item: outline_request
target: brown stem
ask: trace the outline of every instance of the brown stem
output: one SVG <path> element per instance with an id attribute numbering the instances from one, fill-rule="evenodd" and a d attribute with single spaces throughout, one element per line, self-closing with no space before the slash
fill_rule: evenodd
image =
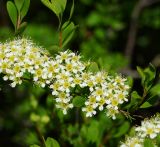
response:
<path id="1" fill-rule="evenodd" d="M 46 147 L 45 142 L 45 140 L 43 136 L 40 131 L 40 129 L 36 126 L 35 125 L 35 129 L 39 139 L 42 145 L 42 147 Z"/>
<path id="2" fill-rule="evenodd" d="M 20 29 L 21 20 L 20 13 L 18 16 L 17 24 L 15 30 L 15 32 L 18 31 L 19 27 Z"/>
<path id="3" fill-rule="evenodd" d="M 59 36 L 59 46 L 61 50 L 62 47 L 62 31 L 60 31 Z"/>
<path id="4" fill-rule="evenodd" d="M 141 11 L 143 7 L 143 1 L 145 0 L 139 0 L 139 1 L 135 6 L 133 10 L 131 18 L 129 31 L 128 36 L 128 38 L 125 50 L 125 55 L 129 60 L 129 65 L 130 63 L 131 62 L 134 49 L 135 41 L 136 41 L 136 37 L 138 29 L 138 19 Z"/>

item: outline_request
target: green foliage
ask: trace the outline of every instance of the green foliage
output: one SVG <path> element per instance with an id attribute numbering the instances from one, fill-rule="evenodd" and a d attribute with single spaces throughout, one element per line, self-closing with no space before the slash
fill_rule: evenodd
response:
<path id="1" fill-rule="evenodd" d="M 95 62 L 91 62 L 91 63 L 88 68 L 88 71 L 95 73 L 99 71 L 99 68 L 97 63 Z"/>
<path id="2" fill-rule="evenodd" d="M 74 0 L 73 0 L 70 12 L 69 21 L 71 19 L 74 12 L 74 10 L 75 4 L 73 3 L 75 3 Z"/>
<path id="3" fill-rule="evenodd" d="M 64 48 L 72 38 L 75 32 L 76 27 L 73 22 L 70 22 L 68 21 L 64 23 L 62 27 L 62 48 Z"/>
<path id="4" fill-rule="evenodd" d="M 16 7 L 14 3 L 10 1 L 8 1 L 7 4 L 7 10 L 11 20 L 15 28 L 16 28 L 17 24 L 17 22 L 18 16 Z"/>
<path id="5" fill-rule="evenodd" d="M 144 143 L 144 147 L 154 147 L 154 145 L 151 139 L 145 139 Z"/>
<path id="6" fill-rule="evenodd" d="M 55 139 L 48 137 L 45 143 L 46 145 L 46 147 L 60 147 L 58 143 Z"/>
<path id="7" fill-rule="evenodd" d="M 30 1 L 31 0 L 14 0 L 14 3 L 10 1 L 7 2 L 7 10 L 11 20 L 14 26 L 15 30 L 15 35 L 18 35 L 22 33 L 25 29 L 27 25 L 27 23 L 26 22 L 22 22 L 23 19 L 27 13 L 29 9 Z"/>
<path id="8" fill-rule="evenodd" d="M 51 134 L 53 138 L 57 139 L 48 138 L 45 142 L 47 147 L 59 147 L 60 145 L 78 147 L 95 147 L 101 146 L 116 147 L 129 131 L 131 127 L 139 122 L 134 115 L 135 111 L 141 111 L 141 109 L 148 111 L 154 109 L 155 106 L 159 106 L 160 88 L 159 77 L 156 68 L 151 65 L 143 69 L 138 65 L 137 70 L 140 76 L 141 86 L 137 88 L 135 84 L 138 79 L 130 78 L 129 82 L 131 87 L 131 91 L 128 97 L 129 101 L 120 108 L 122 113 L 119 115 L 117 120 L 112 120 L 102 113 L 97 114 L 94 118 L 85 118 L 81 112 L 79 112 L 79 107 L 83 107 L 86 97 L 81 96 L 83 93 L 73 99 L 73 103 L 77 108 L 69 113 L 69 115 L 65 116 L 59 111 L 56 110 L 54 106 L 54 98 L 50 95 L 48 95 L 48 89 L 42 89 L 26 82 L 24 85 L 20 86 L 14 90 L 7 86 L 6 82 L 0 82 L 2 97 L 1 110 L 0 127 L 4 132 L 0 141 L 5 142 L 5 138 L 12 140 L 18 146 L 24 146 L 31 145 L 31 147 L 38 147 L 42 146 L 35 128 L 38 127 L 41 133 L 46 137 Z M 111 72 L 119 71 L 129 63 L 124 57 L 122 50 L 125 46 L 124 42 L 126 42 L 129 20 L 136 1 L 125 1 L 121 3 L 117 0 L 106 1 L 104 0 L 97 1 L 91 0 L 70 1 L 64 0 L 41 0 L 43 4 L 49 8 L 59 19 L 59 28 L 57 32 L 56 27 L 56 21 L 52 26 L 51 21 L 52 17 L 45 15 L 46 20 L 48 19 L 50 24 L 40 23 L 41 19 L 41 14 L 44 16 L 43 11 L 36 13 L 37 20 L 34 21 L 35 17 L 27 20 L 31 22 L 26 29 L 27 23 L 23 20 L 28 12 L 30 4 L 30 0 L 16 0 L 7 2 L 7 11 L 15 29 L 15 34 L 14 34 L 10 28 L 0 28 L 0 37 L 1 41 L 11 38 L 16 34 L 30 37 L 37 43 L 42 46 L 46 47 L 51 54 L 54 54 L 69 46 L 82 54 L 84 60 L 88 61 L 89 60 L 93 61 L 87 71 L 96 72 L 100 69 Z M 146 53 L 149 47 L 149 55 L 151 51 L 150 47 L 152 40 L 152 30 L 156 31 L 160 28 L 159 13 L 159 5 L 144 9 L 139 19 L 139 25 L 140 33 L 138 35 L 138 41 L 135 48 L 140 49 L 145 48 Z M 144 147 L 150 147 L 154 146 L 152 140 L 146 139 L 144 143 Z M 159 147 L 160 145 L 160 136 L 158 136 L 155 141 Z M 134 123 L 126 119 L 124 116 L 135 119 Z M 151 48 L 158 48 L 156 41 L 154 41 L 155 47 Z M 38 6 L 39 2 L 37 0 L 34 5 Z M 6 132 L 12 135 L 7 138 Z M 73 15 L 74 9 L 76 10 L 76 16 Z M 134 133 L 131 128 L 130 134 L 134 134 Z M 66 4 L 71 8 L 67 9 Z M 143 117 L 148 117 L 146 113 Z M 144 32 L 143 36 L 139 35 Z M 146 26 L 149 30 L 145 30 Z M 61 19 L 63 15 L 64 20 Z M 140 61 L 137 65 L 141 64 Z M 78 24 L 78 30 L 76 24 Z M 76 34 L 76 28 L 78 31 Z"/>
<path id="9" fill-rule="evenodd" d="M 19 13 L 20 13 L 22 7 L 24 2 L 24 0 L 14 0 L 14 2 L 16 6 Z"/>
<path id="10" fill-rule="evenodd" d="M 45 142 L 45 147 L 60 147 L 59 143 L 54 139 L 49 137 L 48 137 L 46 141 Z M 36 145 L 32 145 L 29 147 L 41 147 L 37 145 Z"/>
<path id="11" fill-rule="evenodd" d="M 67 1 L 68 0 L 50 0 L 52 1 L 46 0 L 41 0 L 43 4 L 53 11 L 57 16 L 59 18 L 59 20 L 62 14 L 65 9 Z"/>
<path id="12" fill-rule="evenodd" d="M 76 107 L 80 107 L 84 106 L 84 104 L 86 100 L 85 98 L 80 96 L 76 96 L 73 100 L 73 105 Z"/>
<path id="13" fill-rule="evenodd" d="M 127 122 L 125 122 L 117 129 L 117 133 L 113 136 L 117 138 L 118 137 L 120 137 L 126 134 L 128 131 L 130 127 L 130 123 L 126 121 Z"/>
<path id="14" fill-rule="evenodd" d="M 24 0 L 24 2 L 20 13 L 21 17 L 22 20 L 26 15 L 29 9 L 30 4 L 30 0 Z"/>

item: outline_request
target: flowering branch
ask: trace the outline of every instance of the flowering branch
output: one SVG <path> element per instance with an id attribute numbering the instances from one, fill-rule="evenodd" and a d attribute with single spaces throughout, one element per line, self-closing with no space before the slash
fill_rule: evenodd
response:
<path id="1" fill-rule="evenodd" d="M 78 85 L 78 92 L 83 94 L 83 89 L 87 87 L 87 92 L 84 94 L 87 98 L 83 105 L 82 111 L 86 112 L 86 117 L 91 117 L 97 113 L 97 108 L 101 111 L 105 109 L 107 116 L 111 116 L 114 120 L 116 118 L 115 114 L 120 113 L 118 109 L 120 104 L 124 103 L 127 99 L 129 87 L 126 83 L 126 79 L 119 75 L 114 77 L 109 75 L 103 71 L 95 73 L 85 70 L 87 69 L 88 63 L 83 62 L 80 60 L 81 56 L 69 51 L 61 52 L 53 58 L 49 56 L 49 53 L 45 50 L 41 48 L 34 45 L 32 41 L 25 39 L 17 39 L 0 45 L 0 73 L 6 74 L 2 77 L 6 82 L 7 80 L 11 81 L 11 86 L 14 87 L 18 84 L 20 84 L 25 80 L 24 75 L 29 74 L 31 75 L 34 83 L 41 86 L 42 88 L 49 87 L 56 102 L 56 107 L 62 109 L 64 114 L 66 114 L 68 109 L 73 108 L 74 104 L 73 102 L 74 98 L 73 93 L 76 97 L 76 92 L 75 89 Z M 77 94 L 77 97 L 81 95 Z M 27 80 L 31 80 L 27 78 Z"/>

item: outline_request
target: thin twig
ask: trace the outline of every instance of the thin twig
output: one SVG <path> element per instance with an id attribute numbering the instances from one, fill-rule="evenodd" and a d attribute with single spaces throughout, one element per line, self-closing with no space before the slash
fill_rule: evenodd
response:
<path id="1" fill-rule="evenodd" d="M 37 127 L 39 126 L 35 126 L 35 129 L 39 139 L 42 145 L 42 147 L 46 147 L 45 140 L 43 136 L 40 131 L 41 130 Z"/>
<path id="2" fill-rule="evenodd" d="M 149 6 L 158 2 L 160 2 L 160 0 L 139 0 L 135 6 L 132 13 L 130 24 L 129 30 L 128 37 L 125 50 L 125 55 L 128 59 L 129 60 L 129 64 L 131 64 L 132 59 L 135 45 L 136 41 L 136 38 L 138 30 L 138 20 L 141 13 L 144 8 Z"/>

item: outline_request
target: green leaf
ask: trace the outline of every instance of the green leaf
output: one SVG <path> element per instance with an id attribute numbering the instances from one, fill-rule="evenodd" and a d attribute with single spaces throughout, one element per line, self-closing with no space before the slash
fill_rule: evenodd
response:
<path id="1" fill-rule="evenodd" d="M 60 147 L 59 143 L 54 139 L 49 137 L 48 137 L 45 143 L 46 145 L 46 147 Z"/>
<path id="2" fill-rule="evenodd" d="M 157 95 L 160 95 L 160 84 L 159 84 L 155 85 L 155 86 L 151 88 L 150 93 L 151 93 L 151 97 L 153 97 Z"/>
<path id="3" fill-rule="evenodd" d="M 130 127 L 130 123 L 126 121 L 126 122 L 123 123 L 117 130 L 117 132 L 114 136 L 115 138 L 120 137 L 127 133 Z"/>
<path id="4" fill-rule="evenodd" d="M 20 13 L 20 11 L 23 5 L 24 1 L 27 1 L 25 0 L 14 0 L 14 2 L 16 6 L 19 13 Z"/>
<path id="5" fill-rule="evenodd" d="M 130 103 L 126 106 L 126 110 L 127 109 L 131 110 L 136 108 L 138 105 L 140 101 L 141 103 L 141 98 L 142 100 L 141 96 L 136 92 L 138 91 L 133 91 L 131 94 L 131 99 Z"/>
<path id="6" fill-rule="evenodd" d="M 72 2 L 72 6 L 71 7 L 69 21 L 71 19 L 74 11 L 74 0 Z"/>
<path id="7" fill-rule="evenodd" d="M 26 15 L 29 9 L 30 4 L 30 0 L 24 0 L 23 6 L 22 6 L 20 14 L 21 14 L 21 19 L 23 19 Z"/>
<path id="8" fill-rule="evenodd" d="M 99 68 L 97 63 L 95 62 L 91 62 L 89 66 L 88 71 L 95 73 L 99 71 Z"/>
<path id="9" fill-rule="evenodd" d="M 64 9 L 65 11 L 67 0 L 52 0 L 53 2 L 51 3 L 54 3 L 58 6 L 60 7 L 60 13 L 63 13 Z"/>
<path id="10" fill-rule="evenodd" d="M 62 48 L 64 48 L 72 38 L 75 32 L 76 27 L 73 22 L 69 22 L 69 23 L 68 25 L 68 21 L 64 23 L 62 27 L 63 28 L 62 31 Z"/>
<path id="11" fill-rule="evenodd" d="M 143 82 L 145 78 L 145 75 L 143 71 L 143 69 L 141 69 L 141 68 L 137 66 L 137 70 L 142 79 Z"/>
<path id="12" fill-rule="evenodd" d="M 155 79 L 156 74 L 156 70 L 152 64 L 150 64 L 149 67 L 144 70 L 145 77 L 144 84 L 146 90 L 148 90 L 152 87 L 154 79 Z"/>
<path id="13" fill-rule="evenodd" d="M 50 0 L 52 1 L 46 0 L 41 0 L 42 3 L 56 14 L 59 19 L 59 15 L 62 14 L 65 9 L 67 1 L 68 0 Z"/>
<path id="14" fill-rule="evenodd" d="M 142 104 L 140 108 L 147 108 L 153 106 L 148 102 L 146 102 Z"/>
<path id="15" fill-rule="evenodd" d="M 157 134 L 156 141 L 157 145 L 160 146 L 160 133 L 158 136 Z"/>
<path id="16" fill-rule="evenodd" d="M 17 10 L 15 4 L 13 2 L 9 1 L 7 3 L 7 10 L 10 18 L 15 28 L 16 28 L 18 16 L 17 14 Z"/>
<path id="17" fill-rule="evenodd" d="M 150 139 L 145 139 L 144 142 L 144 147 L 154 147 L 154 144 L 152 140 Z"/>
<path id="18" fill-rule="evenodd" d="M 87 136 L 87 141 L 90 142 L 95 143 L 96 141 L 97 143 L 100 138 L 99 137 L 99 125 L 97 121 L 94 120 L 90 123 L 92 124 L 88 127 L 87 132 L 87 134 L 86 138 Z"/>
<path id="19" fill-rule="evenodd" d="M 77 107 L 82 107 L 84 104 L 86 99 L 85 98 L 80 96 L 76 96 L 73 100 L 74 101 L 72 101 L 74 106 Z"/>
<path id="20" fill-rule="evenodd" d="M 39 147 L 41 146 L 35 145 L 30 145 L 30 147 Z"/>

